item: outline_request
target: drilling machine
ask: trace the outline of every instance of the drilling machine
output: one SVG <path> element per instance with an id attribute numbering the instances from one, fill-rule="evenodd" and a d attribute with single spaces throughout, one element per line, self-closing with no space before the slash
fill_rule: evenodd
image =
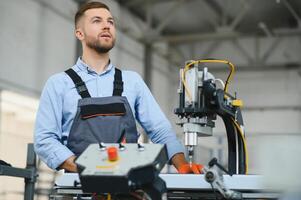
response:
<path id="1" fill-rule="evenodd" d="M 221 117 L 225 125 L 228 143 L 228 171 L 232 174 L 246 174 L 248 170 L 248 160 L 243 121 L 241 111 L 242 101 L 234 96 L 228 93 L 228 86 L 233 76 L 235 69 L 234 65 L 230 62 L 225 60 L 208 59 L 204 60 L 191 60 L 186 62 L 185 67 L 180 69 L 180 79 L 178 92 L 179 94 L 179 107 L 175 109 L 175 114 L 177 114 L 180 119 L 179 125 L 183 127 L 185 145 L 187 149 L 190 165 L 193 159 L 195 146 L 198 144 L 198 137 L 208 136 L 212 136 L 217 116 Z M 207 66 L 213 63 L 218 64 L 225 64 L 230 67 L 230 71 L 225 83 L 220 79 L 216 79 L 208 70 Z M 222 85 L 222 89 L 217 87 L 218 81 Z"/>

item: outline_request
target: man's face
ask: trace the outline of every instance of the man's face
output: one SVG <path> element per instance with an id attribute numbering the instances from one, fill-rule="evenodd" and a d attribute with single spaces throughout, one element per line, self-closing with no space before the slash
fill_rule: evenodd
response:
<path id="1" fill-rule="evenodd" d="M 90 48 L 94 50 L 99 53 L 106 53 L 113 48 L 115 43 L 116 37 L 115 23 L 111 14 L 107 9 L 101 8 L 96 8 L 94 9 L 90 9 L 86 11 L 83 17 L 79 21 L 78 26 L 76 30 L 76 36 Z"/>

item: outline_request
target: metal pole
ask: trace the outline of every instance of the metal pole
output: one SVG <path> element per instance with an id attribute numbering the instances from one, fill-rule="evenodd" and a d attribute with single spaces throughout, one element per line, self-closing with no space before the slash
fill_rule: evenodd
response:
<path id="1" fill-rule="evenodd" d="M 31 177 L 29 178 L 25 178 L 25 185 L 24 196 L 24 200 L 34 200 L 35 186 L 37 176 L 36 161 L 36 155 L 34 151 L 33 145 L 31 142 L 27 147 L 27 160 L 26 169 L 27 169 L 31 171 Z"/>

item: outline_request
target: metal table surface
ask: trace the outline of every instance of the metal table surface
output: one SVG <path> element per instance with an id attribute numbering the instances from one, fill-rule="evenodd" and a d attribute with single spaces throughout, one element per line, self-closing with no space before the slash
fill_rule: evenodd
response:
<path id="1" fill-rule="evenodd" d="M 204 180 L 204 175 L 186 174 L 160 174 L 160 176 L 166 183 L 168 191 L 168 199 L 210 199 L 215 198 L 214 195 L 221 195 L 219 194 L 214 194 L 211 185 Z M 277 199 L 280 193 L 270 190 L 264 186 L 263 177 L 259 175 L 235 175 L 231 176 L 227 175 L 223 175 L 224 182 L 226 186 L 230 189 L 242 192 L 244 199 Z M 58 195 L 66 194 L 70 195 L 75 194 L 83 194 L 79 185 L 75 187 L 74 183 L 78 184 L 80 182 L 78 174 L 74 173 L 66 173 L 57 178 L 55 182 L 56 186 L 55 185 L 54 189 Z"/>
<path id="2" fill-rule="evenodd" d="M 196 190 L 205 189 L 211 189 L 210 184 L 205 181 L 203 173 L 199 175 L 191 174 L 160 174 L 159 176 L 165 181 L 168 189 L 187 189 L 191 190 L 198 189 Z M 263 181 L 263 177 L 259 175 L 235 175 L 231 176 L 227 175 L 223 175 L 224 182 L 226 186 L 230 189 L 239 190 L 264 190 L 269 189 L 264 187 Z M 56 179 L 55 184 L 60 187 L 73 187 L 75 182 L 80 184 L 80 181 L 77 173 L 66 173 Z"/>

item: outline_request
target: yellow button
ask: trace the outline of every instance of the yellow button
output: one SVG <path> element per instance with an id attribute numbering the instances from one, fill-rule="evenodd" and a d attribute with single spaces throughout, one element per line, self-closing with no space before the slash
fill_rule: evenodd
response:
<path id="1" fill-rule="evenodd" d="M 243 105 L 243 101 L 239 99 L 234 100 L 232 101 L 232 105 L 236 107 L 242 107 Z"/>

